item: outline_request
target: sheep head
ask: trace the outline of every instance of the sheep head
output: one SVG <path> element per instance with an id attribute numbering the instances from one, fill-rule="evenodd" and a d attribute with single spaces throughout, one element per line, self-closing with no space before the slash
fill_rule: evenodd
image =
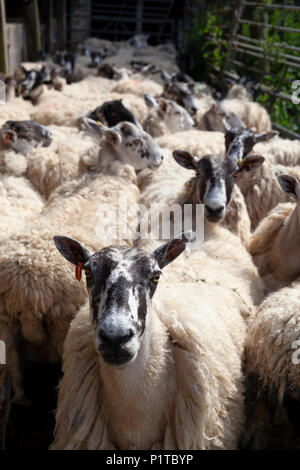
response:
<path id="1" fill-rule="evenodd" d="M 54 241 L 58 250 L 68 261 L 76 266 L 81 265 L 86 275 L 86 283 L 89 296 L 91 322 L 95 330 L 95 348 L 105 362 L 113 366 L 123 367 L 134 361 L 138 354 L 141 342 L 150 319 L 151 303 L 158 284 L 162 269 L 184 251 L 191 237 L 191 232 L 185 232 L 160 247 L 150 254 L 128 246 L 111 246 L 104 248 L 99 252 L 92 254 L 77 241 L 68 237 L 60 236 L 55 236 Z"/>

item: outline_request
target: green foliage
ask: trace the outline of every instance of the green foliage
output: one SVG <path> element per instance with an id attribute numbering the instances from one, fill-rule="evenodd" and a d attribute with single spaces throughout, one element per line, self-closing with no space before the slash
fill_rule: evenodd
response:
<path id="1" fill-rule="evenodd" d="M 214 0 L 205 3 L 206 7 L 206 12 L 195 19 L 193 27 L 186 38 L 189 52 L 191 52 L 195 62 L 190 71 L 197 79 L 209 81 L 217 88 L 221 88 L 224 69 L 240 76 L 246 76 L 255 80 L 265 87 L 273 91 L 289 96 L 293 94 L 292 82 L 300 78 L 300 69 L 286 64 L 286 62 L 300 64 L 297 60 L 299 52 L 283 46 L 295 46 L 300 48 L 300 34 L 296 32 L 279 31 L 277 26 L 282 26 L 300 29 L 300 12 L 283 9 L 271 9 L 264 6 L 246 6 L 241 17 L 254 22 L 273 25 L 269 28 L 258 25 L 241 24 L 237 33 L 256 41 L 243 40 L 243 45 L 238 47 L 241 51 L 233 47 L 228 58 L 228 36 L 230 27 L 232 23 L 234 2 L 221 2 Z M 300 105 L 293 104 L 291 100 L 287 101 L 268 94 L 261 93 L 256 100 L 266 107 L 270 113 L 273 121 L 295 132 L 300 133 L 299 120 Z M 273 4 L 272 0 L 260 0 L 265 4 Z M 287 0 L 285 4 L 295 5 L 292 0 Z M 242 66 L 236 64 L 231 61 L 242 62 Z M 281 0 L 277 0 L 278 5 Z"/>

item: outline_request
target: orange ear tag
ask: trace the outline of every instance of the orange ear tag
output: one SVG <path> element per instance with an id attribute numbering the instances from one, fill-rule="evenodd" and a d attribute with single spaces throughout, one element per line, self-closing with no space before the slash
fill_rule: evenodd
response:
<path id="1" fill-rule="evenodd" d="M 77 279 L 80 283 L 82 273 L 82 269 L 83 263 L 81 263 L 79 262 L 75 269 L 75 273 L 76 281 Z"/>
<path id="2" fill-rule="evenodd" d="M 7 144 L 11 137 L 10 134 L 7 134 L 7 135 L 4 141 L 4 144 Z"/>

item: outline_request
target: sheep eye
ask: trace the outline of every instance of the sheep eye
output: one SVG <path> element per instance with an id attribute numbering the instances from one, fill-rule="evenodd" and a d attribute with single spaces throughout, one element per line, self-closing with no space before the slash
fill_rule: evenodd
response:
<path id="1" fill-rule="evenodd" d="M 86 278 L 89 279 L 92 277 L 92 273 L 91 270 L 86 269 L 85 272 Z"/>
<path id="2" fill-rule="evenodd" d="M 236 178 L 237 178 L 237 177 L 239 173 L 238 169 L 237 171 L 236 169 L 233 174 L 233 177 Z"/>
<path id="3" fill-rule="evenodd" d="M 155 274 L 151 279 L 152 282 L 157 283 L 158 283 L 158 282 L 160 278 L 160 274 Z"/>

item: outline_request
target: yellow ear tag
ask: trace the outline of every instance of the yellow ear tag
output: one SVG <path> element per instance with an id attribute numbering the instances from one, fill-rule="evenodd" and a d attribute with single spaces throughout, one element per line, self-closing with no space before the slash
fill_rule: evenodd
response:
<path id="1" fill-rule="evenodd" d="M 100 122 L 102 121 L 96 121 L 96 122 L 99 126 L 103 126 L 104 125 Z"/>
<path id="2" fill-rule="evenodd" d="M 238 161 L 239 168 L 240 167 L 242 166 L 242 158 L 239 158 Z"/>

